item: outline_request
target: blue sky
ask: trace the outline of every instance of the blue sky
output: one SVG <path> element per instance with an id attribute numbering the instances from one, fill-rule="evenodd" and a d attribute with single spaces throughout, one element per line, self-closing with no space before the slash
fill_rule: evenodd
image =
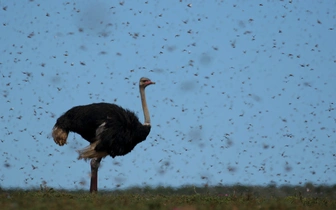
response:
<path id="1" fill-rule="evenodd" d="M 109 190 L 134 186 L 179 186 L 188 184 L 197 185 L 223 185 L 239 183 L 252 185 L 283 184 L 335 184 L 336 102 L 336 1 L 321 1 L 151 1 L 140 1 L 1 1 L 0 19 L 1 25 L 0 45 L 1 101 L 0 152 L 1 156 L 0 187 L 5 188 L 17 187 L 24 188 L 38 187 L 42 184 L 55 188 L 70 189 L 89 189 L 89 163 L 78 159 L 76 151 L 89 144 L 78 135 L 70 133 L 67 145 L 60 147 L 54 143 L 51 137 L 51 129 L 59 116 L 73 106 L 105 101 L 117 104 L 135 111 L 143 122 L 137 80 L 145 75 L 157 83 L 147 88 L 147 99 L 153 127 L 149 137 L 126 156 L 103 159 L 99 173 L 99 189 Z"/>

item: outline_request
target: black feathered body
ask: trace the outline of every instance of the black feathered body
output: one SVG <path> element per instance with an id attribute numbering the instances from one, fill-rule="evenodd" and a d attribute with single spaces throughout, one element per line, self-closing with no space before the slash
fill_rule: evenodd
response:
<path id="1" fill-rule="evenodd" d="M 140 123 L 138 117 L 131 111 L 114 104 L 104 103 L 96 103 L 92 104 L 73 107 L 57 119 L 55 126 L 67 132 L 74 132 L 80 134 L 85 139 L 91 143 L 95 142 L 95 146 L 94 150 L 97 152 L 105 152 L 114 158 L 116 156 L 124 155 L 128 153 L 139 143 L 145 140 L 149 133 L 151 127 L 148 125 L 144 125 Z"/>

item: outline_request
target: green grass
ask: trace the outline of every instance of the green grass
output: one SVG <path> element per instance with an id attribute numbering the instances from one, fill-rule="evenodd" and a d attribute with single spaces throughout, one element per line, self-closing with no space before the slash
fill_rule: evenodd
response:
<path id="1" fill-rule="evenodd" d="M 232 210 L 245 209 L 274 209 L 278 210 L 285 209 L 307 210 L 324 209 L 336 209 L 336 203 L 334 187 L 326 187 L 309 189 L 308 193 L 306 187 L 281 187 L 277 188 L 273 186 L 265 187 L 241 186 L 219 187 L 197 187 L 187 186 L 178 189 L 161 187 L 155 188 L 146 187 L 144 188 L 131 188 L 126 190 L 106 191 L 102 191 L 95 194 L 91 194 L 85 191 L 71 191 L 55 190 L 51 188 L 44 187 L 38 190 L 24 190 L 16 189 L 4 190 L 0 188 L 0 209 L 47 209 L 51 210 L 56 209 L 72 210 L 77 209 L 84 209 L 88 210 L 92 209 L 127 210 L 139 210 L 146 209 L 153 210 L 168 209 L 172 210 L 217 209 L 228 209 Z"/>

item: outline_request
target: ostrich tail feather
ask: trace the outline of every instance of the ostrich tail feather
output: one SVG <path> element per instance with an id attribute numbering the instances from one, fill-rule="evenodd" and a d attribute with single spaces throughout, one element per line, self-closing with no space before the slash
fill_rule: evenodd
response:
<path id="1" fill-rule="evenodd" d="M 54 127 L 52 131 L 52 136 L 56 144 L 60 145 L 58 146 L 64 146 L 62 145 L 66 144 L 68 135 L 69 132 L 57 126 L 54 126 Z"/>
<path id="2" fill-rule="evenodd" d="M 80 150 L 78 150 L 79 155 L 78 159 L 82 159 L 86 160 L 94 158 L 102 158 L 107 156 L 109 154 L 106 152 L 100 152 L 95 150 L 95 148 L 100 142 L 101 141 L 96 141 L 94 142 L 88 146 Z"/>

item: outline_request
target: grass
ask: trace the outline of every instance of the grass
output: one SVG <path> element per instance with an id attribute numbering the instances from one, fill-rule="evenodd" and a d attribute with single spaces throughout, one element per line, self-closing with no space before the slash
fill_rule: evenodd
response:
<path id="1" fill-rule="evenodd" d="M 102 191 L 96 194 L 92 194 L 82 191 L 71 191 L 55 190 L 51 188 L 44 187 L 38 190 L 26 190 L 14 189 L 4 190 L 0 188 L 0 209 L 51 209 L 63 209 L 65 210 L 84 209 L 88 210 L 93 209 L 140 210 L 144 209 L 153 210 L 167 209 L 172 210 L 189 210 L 204 209 L 208 210 L 213 209 L 219 209 L 223 210 L 228 209 L 232 210 L 257 209 L 274 209 L 278 210 L 287 209 L 305 210 L 326 209 L 336 209 L 336 203 L 334 187 L 323 187 L 325 193 L 321 193 L 319 188 L 315 188 L 307 192 L 308 188 L 288 187 L 277 188 L 272 186 L 266 187 L 241 186 L 221 187 L 197 187 L 187 186 L 178 189 L 161 187 L 155 188 L 133 188 L 125 190 L 107 191 Z"/>

